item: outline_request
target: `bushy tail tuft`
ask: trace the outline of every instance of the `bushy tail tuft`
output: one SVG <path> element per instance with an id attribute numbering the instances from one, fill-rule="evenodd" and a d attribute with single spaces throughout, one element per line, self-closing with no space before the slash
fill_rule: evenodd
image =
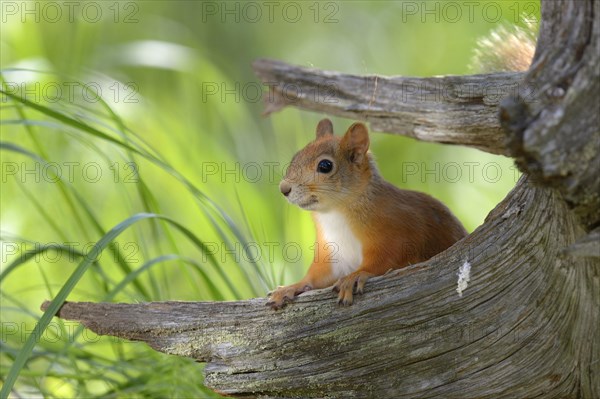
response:
<path id="1" fill-rule="evenodd" d="M 476 48 L 469 67 L 475 73 L 481 73 L 519 71 L 524 71 L 528 69 L 532 61 L 536 46 L 538 27 L 538 22 L 525 21 L 527 27 L 522 27 L 515 25 L 502 25 L 492 31 L 489 35 L 478 40 Z"/>

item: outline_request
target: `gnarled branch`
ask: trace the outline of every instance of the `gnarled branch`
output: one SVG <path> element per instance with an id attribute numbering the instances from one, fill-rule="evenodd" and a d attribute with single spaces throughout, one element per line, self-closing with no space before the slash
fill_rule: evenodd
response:
<path id="1" fill-rule="evenodd" d="M 531 175 L 534 180 L 546 186 L 556 187 L 588 228 L 600 226 L 600 106 L 599 94 L 600 90 L 600 3 L 596 1 L 550 1 L 543 4 L 543 15 L 537 52 L 517 96 L 510 96 L 502 103 L 501 112 L 502 122 L 509 132 L 508 148 L 520 169 Z M 533 102 L 529 92 L 522 88 L 537 88 Z"/>
<path id="2" fill-rule="evenodd" d="M 502 73 L 466 76 L 451 76 L 424 78 L 370 76 L 358 76 L 289 65 L 283 62 L 263 59 L 253 63 L 254 71 L 269 88 L 269 94 L 266 98 L 266 114 L 274 112 L 287 105 L 370 122 L 371 130 L 401 134 L 426 141 L 466 145 L 497 154 L 505 154 L 504 135 L 498 119 L 498 103 L 508 95 L 520 92 L 524 73 Z M 530 93 L 536 92 L 530 88 Z"/>

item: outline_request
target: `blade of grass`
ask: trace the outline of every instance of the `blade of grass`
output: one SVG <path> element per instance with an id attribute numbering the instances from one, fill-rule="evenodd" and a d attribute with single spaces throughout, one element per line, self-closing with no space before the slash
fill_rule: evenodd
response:
<path id="1" fill-rule="evenodd" d="M 274 281 L 271 279 L 271 275 L 267 273 L 265 263 L 257 261 L 253 255 L 250 251 L 248 245 L 244 246 L 244 250 L 246 254 L 246 258 L 249 262 L 253 264 L 256 270 L 260 270 L 261 275 L 264 280 L 267 281 L 270 287 L 274 287 L 275 285 Z M 246 228 L 249 232 L 252 232 L 252 227 L 249 220 L 248 215 L 239 194 L 239 190 L 235 189 L 236 200 L 241 212 L 243 221 L 244 221 Z M 256 237 L 256 233 L 250 233 L 255 237 Z M 258 245 L 258 240 L 254 242 Z M 266 290 L 263 294 L 267 292 Z"/>
<path id="2" fill-rule="evenodd" d="M 87 216 L 92 225 L 99 234 L 103 236 L 106 232 L 91 209 L 88 204 L 80 195 L 76 190 L 72 189 L 71 192 Z M 22 154 L 44 165 L 48 165 L 48 162 L 40 156 L 17 145 L 12 143 L 0 142 L 0 150 L 7 150 Z M 132 270 L 119 250 L 114 245 L 110 245 L 109 248 L 115 256 L 116 262 L 119 266 L 125 275 L 129 274 Z M 133 283 L 136 288 L 147 300 L 151 297 L 145 287 L 136 280 Z M 71 187 L 70 185 L 64 182 L 62 176 L 56 176 L 57 180 L 58 181 L 63 183 L 65 187 Z"/>
<path id="3" fill-rule="evenodd" d="M 235 295 L 239 295 L 235 287 L 224 273 L 219 269 L 215 259 L 207 250 L 208 248 L 184 226 L 165 216 L 153 214 L 137 214 L 120 223 L 112 229 L 97 242 L 71 275 L 62 287 L 55 298 L 51 301 L 47 309 L 39 320 L 25 344 L 17 356 L 13 364 L 8 373 L 0 392 L 0 399 L 7 399 L 10 392 L 20 372 L 25 365 L 36 344 L 37 338 L 42 336 L 42 333 L 59 310 L 63 303 L 92 263 L 98 259 L 104 249 L 108 247 L 115 238 L 132 225 L 141 220 L 156 218 L 166 220 L 174 226 L 205 252 L 212 261 L 223 279 L 229 284 L 229 288 L 233 291 Z"/>
<path id="4" fill-rule="evenodd" d="M 15 101 L 44 114 L 62 122 L 67 125 L 86 132 L 104 140 L 111 142 L 141 155 L 143 154 L 137 149 L 132 147 L 128 144 L 121 141 L 93 127 L 67 116 L 52 109 L 33 102 L 12 93 L 7 92 L 4 90 L 0 90 L 0 94 L 5 95 Z"/>
<path id="5" fill-rule="evenodd" d="M 205 212 L 208 210 L 215 212 L 225 224 L 234 236 L 243 246 L 247 246 L 249 242 L 226 212 L 223 211 L 220 207 L 180 173 L 167 163 L 143 151 L 132 147 L 128 144 L 122 142 L 88 125 L 42 105 L 34 103 L 17 95 L 0 90 L 0 93 L 3 93 L 14 100 L 32 108 L 50 117 L 58 120 L 69 126 L 91 134 L 99 138 L 107 140 L 147 159 L 156 164 L 173 176 L 189 190 L 199 202 L 207 208 L 200 208 Z M 218 223 L 211 217 L 213 226 L 229 248 L 233 248 L 229 240 L 223 230 L 218 227 Z M 263 292 L 269 289 L 269 285 L 256 264 L 252 264 L 263 288 Z M 261 295 L 260 291 L 251 285 L 254 295 Z M 243 273 L 248 272 L 242 268 Z"/>
<path id="6" fill-rule="evenodd" d="M 24 366 L 36 343 L 38 337 L 41 337 L 42 333 L 63 304 L 67 297 L 81 278 L 88 268 L 100 255 L 105 248 L 119 235 L 131 225 L 140 220 L 156 217 L 156 215 L 141 214 L 133 216 L 122 222 L 111 230 L 95 244 L 89 254 L 85 257 L 65 283 L 57 295 L 51 302 L 48 308 L 44 313 L 36 325 L 32 333 L 19 353 L 8 373 L 0 392 L 0 399 L 7 399 L 10 392 L 21 370 Z"/>
<path id="7" fill-rule="evenodd" d="M 14 270 L 21 265 L 26 263 L 30 260 L 35 258 L 40 255 L 50 250 L 54 250 L 68 255 L 71 257 L 77 256 L 78 257 L 83 257 L 86 255 L 81 252 L 74 249 L 73 247 L 55 243 L 40 245 L 39 247 L 28 251 L 24 253 L 6 267 L 0 275 L 0 283 Z"/>
<path id="8" fill-rule="evenodd" d="M 196 269 L 208 286 L 211 292 L 211 298 L 215 298 L 217 300 L 224 300 L 224 298 L 217 288 L 212 282 L 210 278 L 206 275 L 199 264 L 192 259 L 187 258 L 174 254 L 170 254 L 166 255 L 162 255 L 147 262 L 139 268 L 138 268 L 128 275 L 111 290 L 105 297 L 104 301 L 110 301 L 128 284 L 142 273 L 156 264 L 172 260 L 178 260 L 191 265 Z M 193 283 L 191 279 L 189 283 Z"/>

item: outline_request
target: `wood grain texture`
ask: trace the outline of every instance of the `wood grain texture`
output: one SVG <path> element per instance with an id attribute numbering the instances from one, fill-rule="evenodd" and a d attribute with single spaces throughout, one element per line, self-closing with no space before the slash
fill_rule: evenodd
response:
<path id="1" fill-rule="evenodd" d="M 423 78 L 371 76 L 359 76 L 290 65 L 279 61 L 263 59 L 253 63 L 254 71 L 269 88 L 269 93 L 265 98 L 265 114 L 269 114 L 289 105 L 305 109 L 369 122 L 371 130 L 406 135 L 420 140 L 469 146 L 497 154 L 505 154 L 504 135 L 498 119 L 498 103 L 508 95 L 518 93 L 522 86 L 523 73 L 503 73 L 462 76 L 451 76 Z"/>
<path id="2" fill-rule="evenodd" d="M 429 140 L 469 145 L 495 153 L 506 151 L 513 155 L 526 175 L 474 233 L 428 261 L 369 281 L 365 292 L 350 308 L 337 307 L 333 292 L 322 290 L 306 293 L 286 309 L 276 312 L 265 307 L 263 298 L 237 302 L 201 303 L 172 302 L 139 304 L 65 303 L 57 316 L 79 321 L 96 332 L 146 342 L 159 351 L 207 362 L 205 383 L 214 389 L 241 398 L 583 398 L 600 398 L 600 258 L 594 249 L 600 238 L 598 231 L 598 128 L 598 49 L 600 2 L 556 0 L 542 2 L 542 31 L 533 66 L 525 75 L 494 75 L 500 81 L 522 82 L 537 87 L 532 101 L 525 101 L 523 92 L 502 101 L 500 120 L 507 132 L 505 146 L 494 117 L 498 108 L 481 95 L 443 102 L 392 99 L 406 78 L 390 78 L 379 82 L 375 92 L 372 77 L 360 77 L 294 67 L 278 62 L 260 61 L 255 66 L 263 80 L 299 84 L 303 94 L 289 100 L 276 93 L 272 107 L 288 105 L 370 121 L 373 127 Z M 442 83 L 457 87 L 468 82 L 481 82 L 481 77 L 447 77 L 411 81 L 423 85 Z M 316 102 L 308 94 L 335 81 L 337 103 Z M 471 266 L 470 281 L 460 297 L 456 290 L 459 269 L 467 260 Z"/>
<path id="3" fill-rule="evenodd" d="M 543 2 L 543 15 L 538 46 L 531 68 L 524 78 L 522 88 L 537 88 L 534 93 L 522 90 L 515 96 L 510 96 L 501 103 L 501 114 L 502 122 L 509 132 L 507 141 L 510 154 L 522 171 L 531 175 L 534 180 L 545 186 L 557 187 L 567 202 L 588 228 L 600 227 L 600 66 L 600 2 L 591 0 L 573 1 L 562 0 Z"/>

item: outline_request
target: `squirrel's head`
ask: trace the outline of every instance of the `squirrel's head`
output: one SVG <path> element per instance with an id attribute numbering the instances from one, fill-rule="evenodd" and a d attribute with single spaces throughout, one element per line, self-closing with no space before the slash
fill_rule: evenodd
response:
<path id="1" fill-rule="evenodd" d="M 377 172 L 369 152 L 369 138 L 368 131 L 365 125 L 361 123 L 353 123 L 342 138 L 334 135 L 332 122 L 328 119 L 324 119 L 319 122 L 316 131 L 316 139 L 295 154 L 280 185 L 280 190 L 290 203 L 297 205 L 303 209 L 314 211 L 328 211 L 352 203 L 355 198 L 363 193 L 371 178 Z"/>

